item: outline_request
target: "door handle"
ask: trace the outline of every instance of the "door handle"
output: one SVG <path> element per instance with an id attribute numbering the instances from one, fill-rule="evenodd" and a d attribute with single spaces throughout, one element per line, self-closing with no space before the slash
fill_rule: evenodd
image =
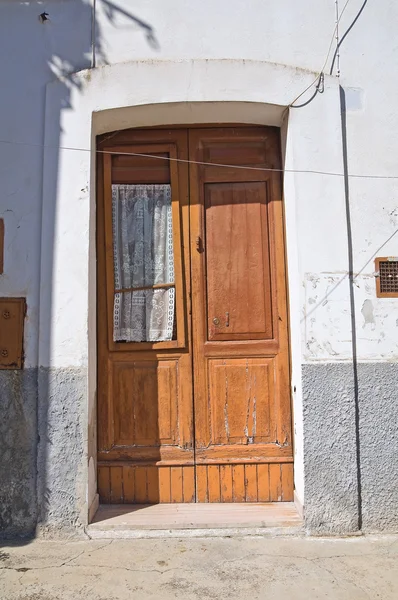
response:
<path id="1" fill-rule="evenodd" d="M 203 252 L 203 247 L 202 240 L 200 236 L 197 236 L 196 239 L 196 249 L 199 253 Z"/>

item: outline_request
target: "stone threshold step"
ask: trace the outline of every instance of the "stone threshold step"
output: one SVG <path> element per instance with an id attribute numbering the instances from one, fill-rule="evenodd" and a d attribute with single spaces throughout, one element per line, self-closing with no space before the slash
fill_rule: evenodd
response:
<path id="1" fill-rule="evenodd" d="M 256 503 L 190 504 L 177 503 L 173 504 L 141 505 L 100 505 L 91 524 L 87 527 L 87 534 L 94 539 L 160 537 L 187 537 L 251 535 L 298 535 L 303 532 L 303 523 L 293 503 Z"/>

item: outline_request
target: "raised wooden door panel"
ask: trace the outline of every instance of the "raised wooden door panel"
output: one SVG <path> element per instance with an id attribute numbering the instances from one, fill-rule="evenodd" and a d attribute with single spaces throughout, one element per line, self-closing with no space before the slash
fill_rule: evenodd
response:
<path id="1" fill-rule="evenodd" d="M 274 397 L 274 361 L 270 358 L 230 358 L 226 359 L 208 359 L 209 383 L 209 413 L 211 418 L 210 433 L 210 445 L 232 446 L 241 444 L 245 445 L 271 441 L 275 425 L 273 421 L 273 412 L 270 405 Z"/>
<path id="2" fill-rule="evenodd" d="M 189 354 L 155 356 L 145 353 L 138 357 L 127 354 L 118 354 L 109 358 L 107 374 L 108 391 L 107 400 L 107 431 L 103 432 L 102 444 L 99 448 L 99 460 L 117 461 L 115 460 L 163 463 L 182 465 L 193 464 L 194 457 L 192 428 L 193 424 L 191 393 L 191 380 L 189 376 L 191 363 Z"/>
<path id="3" fill-rule="evenodd" d="M 198 501 L 259 501 L 272 486 L 265 479 L 273 476 L 272 498 L 291 500 L 293 486 L 287 316 L 282 200 L 279 174 L 271 170 L 280 167 L 278 132 L 271 128 L 242 128 L 193 130 L 189 134 L 190 160 L 197 161 L 190 164 L 192 297 L 195 414 L 195 456 L 197 465 L 196 480 Z M 215 166 L 199 164 L 205 162 Z"/>
<path id="4" fill-rule="evenodd" d="M 143 360 L 131 362 L 121 362 L 115 361 L 113 365 L 113 393 L 119 400 L 117 409 L 114 413 L 114 441 L 116 446 L 148 446 L 175 445 L 179 443 L 178 431 L 179 432 L 177 412 L 178 395 L 177 370 L 178 360 Z"/>
<path id="5" fill-rule="evenodd" d="M 205 208 L 207 296 L 208 340 L 239 340 L 272 339 L 273 333 L 269 245 L 266 182 L 233 182 L 204 184 Z"/>
<path id="6" fill-rule="evenodd" d="M 194 487 L 193 466 L 194 462 L 192 391 L 191 332 L 188 318 L 190 285 L 188 231 L 188 176 L 186 164 L 169 159 L 187 159 L 187 133 L 183 131 L 166 130 L 156 135 L 150 131 L 122 132 L 98 143 L 101 150 L 98 172 L 98 397 L 99 428 L 98 433 L 99 487 L 100 499 L 104 502 L 182 502 L 179 484 L 187 501 L 191 501 Z"/>

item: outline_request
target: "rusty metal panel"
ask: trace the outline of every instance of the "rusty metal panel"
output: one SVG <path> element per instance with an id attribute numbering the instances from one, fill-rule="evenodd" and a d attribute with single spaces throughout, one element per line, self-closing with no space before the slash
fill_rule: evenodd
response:
<path id="1" fill-rule="evenodd" d="M 0 369 L 21 369 L 23 365 L 23 337 L 24 321 L 26 310 L 26 302 L 25 298 L 0 298 Z"/>
<path id="2" fill-rule="evenodd" d="M 1 275 L 4 271 L 4 220 L 0 218 L 0 273 Z"/>

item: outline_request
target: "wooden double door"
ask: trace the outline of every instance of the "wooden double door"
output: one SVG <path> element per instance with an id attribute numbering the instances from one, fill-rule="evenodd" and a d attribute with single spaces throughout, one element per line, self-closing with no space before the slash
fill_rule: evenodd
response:
<path id="1" fill-rule="evenodd" d="M 283 215 L 280 168 L 279 131 L 275 128 L 229 126 L 218 127 L 128 130 L 98 140 L 98 200 L 97 221 L 98 285 L 98 487 L 101 503 L 238 502 L 292 501 L 293 497 L 293 465 Z"/>

